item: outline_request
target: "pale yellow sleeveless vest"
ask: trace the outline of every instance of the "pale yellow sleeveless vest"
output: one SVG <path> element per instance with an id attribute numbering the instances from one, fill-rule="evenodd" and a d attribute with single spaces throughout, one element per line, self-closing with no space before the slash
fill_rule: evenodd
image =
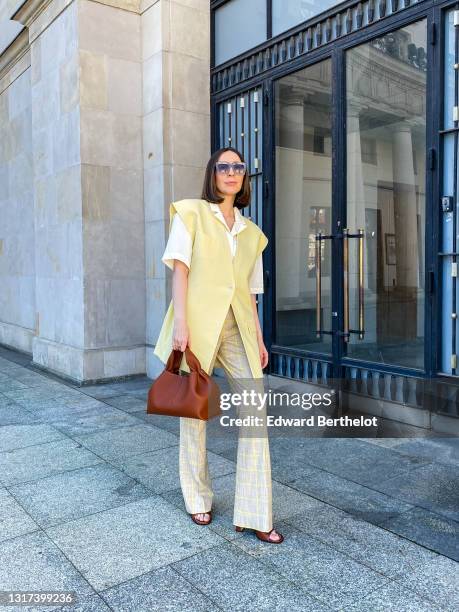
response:
<path id="1" fill-rule="evenodd" d="M 248 218 L 244 217 L 247 227 L 237 235 L 238 245 L 233 260 L 224 225 L 216 218 L 207 201 L 200 199 L 184 199 L 170 204 L 169 233 L 174 215 L 178 213 L 193 238 L 193 246 L 188 281 L 186 316 L 190 334 L 190 348 L 198 358 L 202 367 L 208 374 L 216 349 L 219 336 L 230 305 L 232 306 L 249 362 L 253 378 L 263 378 L 256 333 L 256 327 L 252 307 L 249 280 L 257 258 L 267 245 L 268 239 L 261 229 Z M 171 298 L 154 351 L 165 364 L 172 350 L 173 317 L 173 302 Z M 185 373 L 190 371 L 184 355 L 180 367 Z"/>

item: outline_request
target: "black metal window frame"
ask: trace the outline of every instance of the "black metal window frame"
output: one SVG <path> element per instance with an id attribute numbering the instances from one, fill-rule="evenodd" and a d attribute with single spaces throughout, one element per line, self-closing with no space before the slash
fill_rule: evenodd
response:
<path id="1" fill-rule="evenodd" d="M 453 209 L 454 213 L 453 220 L 453 236 L 456 236 L 458 184 L 457 170 L 458 166 L 458 153 L 459 139 L 457 126 L 448 129 L 444 129 L 445 96 L 441 94 L 438 101 L 438 123 L 436 127 L 438 136 L 437 148 L 438 152 L 439 168 L 443 170 L 444 160 L 444 138 L 449 134 L 454 134 L 454 186 Z M 443 253 L 439 247 L 437 251 L 438 263 L 437 270 L 438 286 L 436 308 L 438 312 L 436 334 L 440 340 L 442 336 L 442 318 L 444 310 L 444 306 L 441 299 L 444 292 L 443 287 L 442 261 L 445 256 L 449 258 L 451 254 Z M 447 10 L 459 10 L 459 0 L 454 2 L 447 2 L 435 7 L 436 17 L 439 22 L 442 35 L 444 37 Z M 440 91 L 444 94 L 445 90 L 445 42 L 442 36 L 439 50 L 440 56 Z M 451 298 L 451 312 L 457 312 L 456 297 L 456 287 L 457 279 L 453 277 L 452 282 L 453 288 Z M 438 185 L 439 189 L 437 202 L 440 203 L 441 196 L 446 195 L 443 188 L 443 172 L 439 172 Z M 440 372 L 440 376 L 445 380 L 457 382 L 458 368 L 452 368 L 455 372 L 456 376 L 451 375 Z M 456 69 L 455 76 L 455 100 L 454 104 L 457 108 L 459 102 L 459 96 L 458 89 L 459 77 Z M 439 204 L 438 227 L 438 245 L 442 243 L 441 226 L 441 208 Z M 456 62 L 459 56 L 459 44 L 457 26 L 455 27 L 455 50 Z M 436 371 L 440 370 L 441 360 L 441 345 L 438 341 L 437 350 L 437 357 L 438 367 Z M 451 353 L 456 353 L 455 347 L 456 341 L 455 332 L 456 328 L 453 324 L 452 337 L 453 345 L 451 349 Z M 452 260 L 457 262 L 457 257 L 453 255 Z M 453 247 L 453 252 L 457 251 Z"/>
<path id="2" fill-rule="evenodd" d="M 272 0 L 267 0 L 267 33 L 266 40 L 251 49 L 215 66 L 215 11 L 232 0 L 210 0 L 211 17 L 210 64 L 212 75 L 210 92 L 215 93 L 234 85 L 243 80 L 267 71 L 298 56 L 366 29 L 372 25 L 398 16 L 420 5 L 442 4 L 437 0 L 346 0 L 291 28 L 273 37 L 271 25 L 272 19 Z"/>
<path id="3" fill-rule="evenodd" d="M 322 11 L 305 22 L 301 22 L 282 32 L 273 37 L 272 34 L 272 21 L 273 17 L 272 4 L 272 0 L 265 0 L 266 6 L 266 41 L 254 48 L 250 50 L 252 53 L 262 49 L 267 42 L 274 42 L 295 34 L 303 29 L 305 23 L 309 26 L 313 26 L 330 17 L 336 15 L 337 11 L 343 12 L 356 5 L 367 3 L 356 0 L 344 0 L 324 11 Z M 215 29 L 215 11 L 222 6 L 231 2 L 233 0 L 210 0 L 211 16 L 211 68 L 215 68 L 215 39 L 214 35 Z M 374 4 L 381 3 L 388 4 L 401 5 L 402 3 L 407 5 L 412 4 L 411 0 L 374 0 Z M 245 52 L 219 65 L 221 67 L 232 64 L 239 59 L 244 57 Z"/>
<path id="4" fill-rule="evenodd" d="M 244 62 L 263 52 L 272 57 L 267 49 L 274 44 L 286 45 L 296 31 L 297 37 L 324 20 L 324 14 L 283 34 L 211 71 L 212 107 L 226 98 L 255 86 L 263 86 L 264 102 L 268 107 L 263 120 L 263 153 L 265 177 L 269 183 L 263 204 L 263 229 L 268 236 L 274 236 L 275 224 L 274 188 L 276 179 L 273 141 L 275 124 L 273 97 L 275 80 L 330 57 L 332 61 L 333 79 L 338 85 L 333 92 L 333 132 L 336 154 L 333 182 L 334 199 L 333 204 L 334 217 L 345 218 L 346 194 L 346 168 L 345 135 L 342 128 L 345 115 L 345 51 L 384 34 L 425 18 L 428 27 L 426 124 L 426 226 L 431 229 L 425 236 L 425 269 L 426 289 L 425 312 L 425 366 L 424 370 L 371 362 L 365 362 L 342 356 L 340 352 L 342 345 L 336 336 L 332 353 L 342 365 L 339 371 L 333 370 L 333 376 L 343 376 L 346 368 L 357 367 L 392 377 L 400 375 L 406 379 L 435 378 L 439 369 L 441 330 L 441 279 L 438 252 L 441 224 L 440 205 L 442 157 L 440 143 L 441 118 L 443 114 L 444 62 L 443 40 L 444 18 L 447 9 L 453 8 L 459 3 L 449 0 L 421 0 L 386 17 L 382 18 L 355 31 L 299 54 L 289 51 L 279 56 L 282 60 L 269 67 L 269 61 L 256 74 L 250 75 L 250 70 L 244 70 Z M 273 345 L 275 317 L 275 240 L 270 240 L 265 256 L 266 273 L 270 286 L 263 300 L 264 334 L 267 347 L 301 358 L 307 356 L 319 359 L 325 364 L 331 360 L 322 355 Z M 342 288 L 340 282 L 333 282 L 335 304 L 342 302 Z M 341 277 L 341 261 L 334 257 L 334 281 Z M 335 7 L 342 13 L 345 7 L 355 10 L 356 5 L 366 3 L 346 2 Z M 212 147 L 216 146 L 216 118 L 214 112 L 212 124 Z M 222 4 L 218 1 L 211 3 L 213 7 Z M 227 74 L 226 80 L 221 78 L 222 72 Z M 334 14 L 332 9 L 326 15 Z"/>

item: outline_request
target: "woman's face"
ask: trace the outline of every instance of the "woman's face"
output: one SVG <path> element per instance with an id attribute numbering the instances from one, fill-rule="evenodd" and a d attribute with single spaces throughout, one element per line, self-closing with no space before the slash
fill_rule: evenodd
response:
<path id="1" fill-rule="evenodd" d="M 244 178 L 244 175 L 236 175 L 233 168 L 231 167 L 228 175 L 218 173 L 215 169 L 216 186 L 219 192 L 223 195 L 236 195 L 241 190 Z M 237 154 L 231 151 L 226 151 L 219 156 L 218 162 L 240 162 L 241 160 Z"/>

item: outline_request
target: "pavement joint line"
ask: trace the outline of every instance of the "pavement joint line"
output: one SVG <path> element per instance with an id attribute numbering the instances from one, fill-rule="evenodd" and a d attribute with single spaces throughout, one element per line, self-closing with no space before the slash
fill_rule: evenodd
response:
<path id="1" fill-rule="evenodd" d="M 17 450 L 22 450 L 28 448 L 37 447 L 56 442 L 60 442 L 64 441 L 60 435 L 59 437 L 41 442 L 33 444 L 27 444 L 24 446 L 15 447 L 15 448 L 7 450 L 0 450 L 0 456 L 5 455 L 13 452 Z M 21 426 L 21 424 L 14 425 L 5 425 L 0 427 L 9 427 L 13 426 L 14 427 Z M 44 422 L 39 424 L 45 424 Z M 57 429 L 54 426 L 53 429 Z M 27 426 L 31 424 L 26 424 Z M 60 432 L 60 434 L 65 435 Z"/>
<path id="2" fill-rule="evenodd" d="M 189 581 L 187 577 L 180 573 L 177 569 L 172 566 L 174 562 L 168 566 L 172 572 L 173 571 L 177 576 L 179 576 L 195 589 L 197 591 L 200 593 L 214 605 L 217 609 L 217 610 L 221 610 L 224 611 L 224 608 L 220 607 L 213 599 L 206 594 L 196 585 Z"/>
<path id="3" fill-rule="evenodd" d="M 36 521 L 25 508 L 21 506 L 23 509 L 37 525 L 39 527 L 35 531 L 43 531 L 48 534 L 47 530 L 50 530 L 58 527 L 62 527 L 70 523 L 79 521 L 107 512 L 128 506 L 145 500 L 150 498 L 159 497 L 159 494 L 156 494 L 149 491 L 149 494 L 139 499 L 131 500 L 105 508 L 63 521 L 44 527 L 38 524 Z M 28 534 L 21 534 L 16 536 L 2 540 L 3 542 L 15 539 Z M 8 491 L 14 498 L 17 503 L 21 504 L 10 491 Z"/>
<path id="4" fill-rule="evenodd" d="M 120 424 L 112 426 L 107 427 L 96 431 L 79 434 L 73 434 L 79 436 L 88 436 L 111 431 L 115 431 L 120 429 L 136 427 L 139 425 L 143 425 L 151 427 L 156 427 L 153 425 L 149 425 L 142 420 L 135 416 L 139 422 L 134 424 L 130 423 L 128 424 Z M 65 426 L 51 425 L 61 433 L 66 436 L 75 441 L 81 444 L 80 440 L 73 438 L 71 434 L 65 432 Z M 173 435 L 177 435 L 171 432 L 167 432 L 167 430 L 160 430 Z M 129 414 L 123 412 L 121 411 L 123 415 L 124 414 Z M 92 415 L 83 415 L 86 416 L 94 416 Z M 147 450 L 142 452 L 148 452 Z M 45 423 L 39 423 L 42 424 L 47 424 Z"/>

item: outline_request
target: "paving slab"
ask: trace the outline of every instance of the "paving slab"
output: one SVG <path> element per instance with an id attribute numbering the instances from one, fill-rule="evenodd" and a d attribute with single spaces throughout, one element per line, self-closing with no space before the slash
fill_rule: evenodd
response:
<path id="1" fill-rule="evenodd" d="M 66 439 L 65 435 L 48 424 L 32 423 L 33 424 L 5 425 L 0 428 L 0 454 L 5 452 L 27 447 L 37 445 L 56 440 L 62 440 Z"/>
<path id="2" fill-rule="evenodd" d="M 430 549 L 436 552 L 459 562 L 459 523 L 443 516 L 420 508 L 414 508 L 406 512 L 393 517 L 382 523 L 381 526 L 391 531 Z"/>
<path id="3" fill-rule="evenodd" d="M 70 398 L 65 396 L 54 397 L 46 402 L 31 405 L 28 410 L 34 413 L 37 417 L 41 416 L 45 417 L 58 415 L 60 411 L 70 414 L 92 409 L 95 412 L 108 406 L 99 400 L 88 396 L 80 395 L 77 397 Z"/>
<path id="4" fill-rule="evenodd" d="M 139 411 L 135 411 L 131 414 L 144 422 L 148 425 L 152 425 L 159 428 L 179 436 L 180 432 L 180 418 L 163 415 L 148 414 L 145 408 Z"/>
<path id="5" fill-rule="evenodd" d="M 13 538 L 0 543 L 0 582 L 2 590 L 13 591 L 75 591 L 81 596 L 94 594 L 94 590 L 64 554 L 43 531 L 37 531 L 32 533 Z M 12 605 L 3 607 L 1 612 L 18 612 L 18 610 L 31 612 L 56 610 L 56 605 L 38 606 L 22 606 Z"/>
<path id="6" fill-rule="evenodd" d="M 375 482 L 381 482 L 399 475 L 406 475 L 410 472 L 430 463 L 429 459 L 408 455 L 386 448 L 358 440 L 342 438 L 325 438 L 271 437 L 270 442 L 272 461 L 280 465 L 290 460 L 290 472 L 294 478 L 296 468 L 301 470 L 304 466 L 319 468 L 358 484 L 370 486 Z"/>
<path id="7" fill-rule="evenodd" d="M 459 521 L 459 471 L 456 466 L 436 463 L 431 463 L 410 472 L 409 477 L 399 475 L 383 482 L 374 482 L 372 488 L 396 498 L 436 513 L 453 520 Z"/>
<path id="8" fill-rule="evenodd" d="M 408 439 L 404 438 L 392 439 L 382 439 L 377 442 L 381 445 L 386 446 L 392 443 L 392 448 L 404 454 L 417 456 L 435 462 L 450 464 L 459 465 L 459 437 L 455 436 L 449 436 L 413 438 Z M 372 444 L 377 441 L 371 440 Z"/>
<path id="9" fill-rule="evenodd" d="M 438 557 L 435 552 L 426 550 L 425 548 L 383 528 L 374 525 L 334 507 L 328 505 L 324 505 L 308 516 L 301 513 L 286 519 L 287 523 L 317 539 L 335 548 L 344 554 L 392 579 L 403 576 L 406 571 L 407 564 L 416 564 L 426 559 L 430 555 L 433 560 Z"/>
<path id="10" fill-rule="evenodd" d="M 30 388 L 27 385 L 11 377 L 2 381 L 1 387 L 2 391 L 5 395 L 11 399 L 14 399 L 14 396 L 24 397 L 24 391 L 26 391 Z"/>
<path id="11" fill-rule="evenodd" d="M 27 408 L 33 406 L 34 403 L 44 402 L 47 400 L 53 399 L 56 395 L 56 389 L 47 389 L 30 387 L 12 379 L 9 385 L 14 385 L 18 388 L 2 388 L 2 393 L 14 401 L 23 405 Z"/>
<path id="12" fill-rule="evenodd" d="M 104 401 L 108 404 L 126 412 L 132 413 L 140 410 L 146 411 L 146 399 L 141 399 L 136 397 L 131 394 L 125 394 L 107 398 Z"/>
<path id="13" fill-rule="evenodd" d="M 56 608 L 54 609 L 66 612 L 109 612 L 113 609 L 106 604 L 102 597 L 96 594 L 89 596 L 84 596 L 82 597 L 77 594 L 77 602 L 70 606 L 68 605 Z M 38 609 L 37 612 L 41 612 Z"/>
<path id="14" fill-rule="evenodd" d="M 0 408 L 3 407 L 8 406 L 15 403 L 13 400 L 2 393 L 0 391 Z M 1 389 L 1 384 L 0 387 Z"/>
<path id="15" fill-rule="evenodd" d="M 438 606 L 433 602 L 420 597 L 416 593 L 397 583 L 392 582 L 375 590 L 366 596 L 353 603 L 348 603 L 345 607 L 340 608 L 340 612 L 441 612 L 445 609 Z"/>
<path id="16" fill-rule="evenodd" d="M 22 425 L 34 423 L 34 417 L 32 413 L 16 403 L 12 402 L 0 403 L 0 427 L 8 425 Z"/>
<path id="17" fill-rule="evenodd" d="M 155 493 L 161 493 L 179 488 L 180 486 L 179 473 L 179 446 L 174 446 L 118 460 L 114 460 L 117 466 L 127 474 L 135 478 Z M 220 476 L 234 472 L 237 466 L 234 463 L 220 456 L 208 451 L 208 456 L 209 470 L 211 478 Z"/>
<path id="18" fill-rule="evenodd" d="M 35 480 L 70 470 L 97 464 L 102 462 L 102 459 L 78 443 L 68 438 L 64 439 L 35 445 L 0 453 L 0 480 L 7 486 Z"/>
<path id="19" fill-rule="evenodd" d="M 367 486 L 361 485 L 330 473 L 324 470 L 307 468 L 304 476 L 299 472 L 296 478 L 290 478 L 288 482 L 289 486 L 307 494 L 310 496 L 346 511 L 364 520 L 377 525 L 412 508 L 413 505 L 399 499 L 375 490 Z"/>
<path id="20" fill-rule="evenodd" d="M 143 423 L 138 424 L 94 433 L 74 436 L 74 439 L 104 459 L 108 461 L 115 459 L 121 459 L 130 456 L 177 445 L 179 441 L 177 436 L 165 431 L 154 427 L 148 426 Z"/>
<path id="21" fill-rule="evenodd" d="M 397 577 L 396 581 L 405 587 L 414 591 L 420 596 L 433 602 L 437 605 L 450 612 L 456 612 L 459 608 L 459 563 L 440 555 L 434 555 L 429 551 L 420 547 L 420 549 L 425 551 L 425 555 L 420 555 L 413 563 L 410 559 L 406 566 L 406 572 L 401 576 Z"/>
<path id="22" fill-rule="evenodd" d="M 171 565 L 178 572 L 189 582 L 199 589 L 224 611 L 234 611 L 261 610 L 293 612 L 319 612 L 331 609 L 312 596 L 306 590 L 280 575 L 279 571 L 261 562 L 229 542 Z"/>
<path id="23" fill-rule="evenodd" d="M 131 502 L 150 496 L 151 492 L 141 484 L 111 465 L 105 464 L 101 464 L 68 471 L 28 483 L 10 487 L 10 491 L 15 498 L 37 523 L 42 527 L 48 527 Z"/>
<path id="24" fill-rule="evenodd" d="M 210 599 L 169 566 L 160 568 L 101 592 L 101 594 L 113 610 L 143 612 L 216 612 L 221 609 L 214 605 Z"/>
<path id="25" fill-rule="evenodd" d="M 256 538 L 253 533 L 248 532 L 234 543 L 248 553 L 267 564 L 283 576 L 304 589 L 313 597 L 335 610 L 354 602 L 389 582 L 387 577 L 329 545 L 322 542 L 284 522 L 279 522 L 275 529 L 284 535 L 284 542 L 279 546 L 267 545 Z"/>
<path id="26" fill-rule="evenodd" d="M 8 491 L 4 488 L 0 488 L 0 542 L 21 535 L 37 530 L 39 526 Z"/>
<path id="27" fill-rule="evenodd" d="M 86 405 L 77 406 L 60 405 L 56 404 L 46 408 L 37 413 L 35 417 L 37 422 L 47 422 L 61 432 L 71 437 L 122 427 L 138 424 L 138 420 L 134 417 L 120 410 L 108 405 L 104 404 L 100 406 L 87 407 Z"/>
<path id="28" fill-rule="evenodd" d="M 100 591 L 203 550 L 221 543 L 222 539 L 217 534 L 194 523 L 182 512 L 157 495 L 145 499 L 75 520 L 46 530 L 50 537 L 96 590 Z"/>

